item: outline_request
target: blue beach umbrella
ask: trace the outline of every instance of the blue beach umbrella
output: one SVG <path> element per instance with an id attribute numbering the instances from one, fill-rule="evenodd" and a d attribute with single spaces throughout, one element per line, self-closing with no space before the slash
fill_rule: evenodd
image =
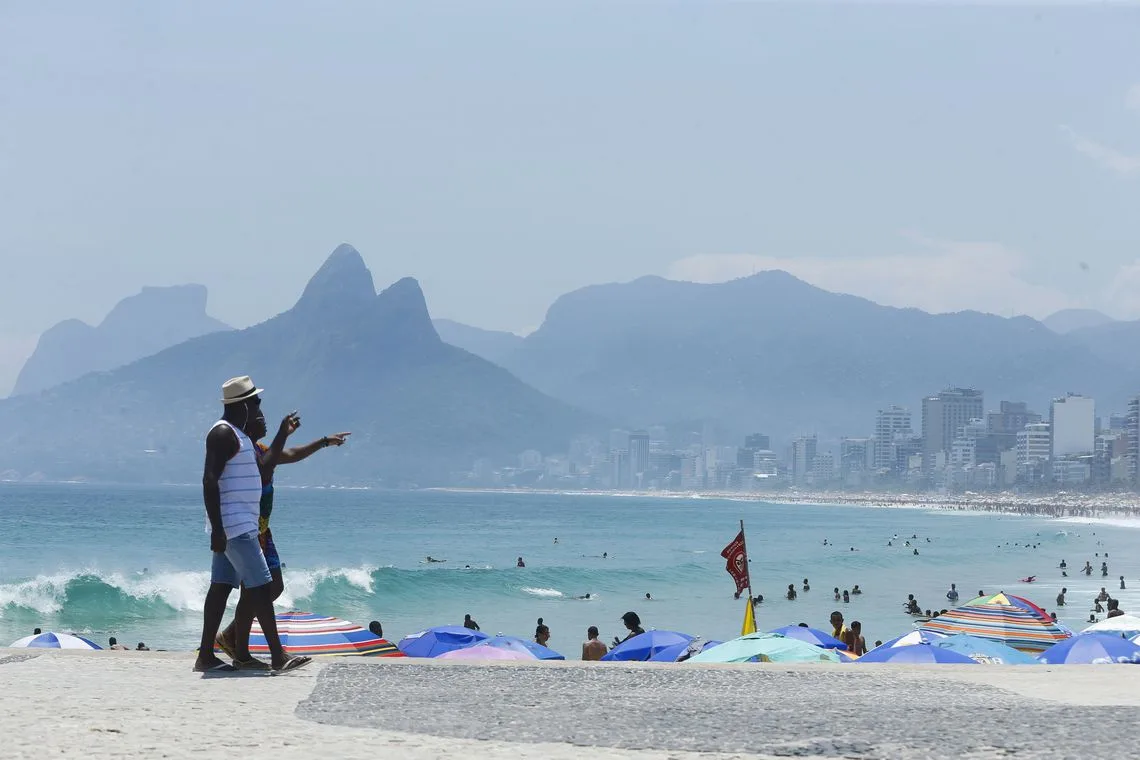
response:
<path id="1" fill-rule="evenodd" d="M 1117 635 L 1106 633 L 1084 633 L 1061 642 L 1048 649 L 1037 657 L 1040 662 L 1048 664 L 1095 664 L 1140 663 L 1140 646 Z"/>
<path id="2" fill-rule="evenodd" d="M 847 645 L 830 634 L 818 629 L 807 627 L 789 625 L 769 631 L 771 633 L 778 634 L 824 648 L 846 650 Z"/>
<path id="3" fill-rule="evenodd" d="M 446 652 L 468 647 L 490 638 L 487 634 L 460 626 L 439 626 L 410 634 L 399 641 L 397 647 L 409 657 L 433 657 Z"/>
<path id="4" fill-rule="evenodd" d="M 36 635 L 25 636 L 9 645 L 13 648 L 47 648 L 93 650 L 99 650 L 103 648 L 88 639 L 72 634 L 58 633 L 49 631 Z"/>
<path id="5" fill-rule="evenodd" d="M 990 640 L 964 634 L 957 634 L 934 641 L 933 646 L 953 651 L 971 658 L 980 664 L 996 664 L 1015 665 L 1038 664 L 1038 660 L 1032 656 L 1001 643 Z"/>
<path id="6" fill-rule="evenodd" d="M 487 639 L 479 644 L 502 649 L 515 649 L 522 648 L 534 655 L 539 660 L 566 660 L 565 656 L 536 642 L 512 636 L 505 636 L 500 634 Z"/>
<path id="7" fill-rule="evenodd" d="M 727 641 L 690 658 L 687 662 L 694 663 L 729 663 L 762 662 L 784 663 L 793 662 L 824 662 L 837 663 L 841 660 L 835 650 L 825 649 L 802 641 L 771 633 L 753 633 Z"/>
<path id="8" fill-rule="evenodd" d="M 870 651 L 874 651 L 878 649 L 887 649 L 920 644 L 931 644 L 938 640 L 947 638 L 946 634 L 937 633 L 929 631 L 916 630 L 887 641 Z"/>
<path id="9" fill-rule="evenodd" d="M 694 637 L 687 634 L 670 631 L 651 630 L 624 641 L 602 657 L 602 661 L 646 661 L 650 659 L 662 649 L 682 643 L 687 645 Z"/>
<path id="10" fill-rule="evenodd" d="M 695 638 L 692 642 L 683 642 L 661 649 L 648 660 L 654 662 L 666 662 L 675 663 L 688 652 L 693 652 L 690 656 L 695 655 L 719 645 L 724 642 L 714 640 L 704 641 Z"/>
<path id="11" fill-rule="evenodd" d="M 978 664 L 974 659 L 954 651 L 929 644 L 916 644 L 898 647 L 878 647 L 859 658 L 855 663 L 893 663 L 916 664 Z"/>

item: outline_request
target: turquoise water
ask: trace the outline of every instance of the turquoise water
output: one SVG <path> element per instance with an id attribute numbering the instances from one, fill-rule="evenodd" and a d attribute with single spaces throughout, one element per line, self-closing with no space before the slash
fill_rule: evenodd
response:
<path id="1" fill-rule="evenodd" d="M 761 629 L 803 622 L 823 628 L 833 608 L 862 623 L 869 643 L 910 630 L 911 620 L 900 611 L 907 593 L 914 593 L 923 607 L 943 608 L 949 583 L 956 582 L 964 602 L 978 590 L 1022 593 L 1051 611 L 1062 582 L 1069 588 L 1069 606 L 1060 610 L 1062 621 L 1079 628 L 1102 584 L 1131 612 L 1140 608 L 1140 531 L 1127 524 L 901 509 L 781 505 L 745 501 L 568 495 L 325 490 L 279 487 L 273 521 L 275 536 L 285 563 L 286 592 L 279 605 L 340 616 L 363 624 L 379 618 L 391 639 L 431 625 L 459 624 L 469 612 L 486 631 L 531 636 L 539 616 L 552 628 L 551 646 L 577 658 L 588 625 L 598 625 L 606 641 L 621 632 L 620 616 L 629 609 L 638 612 L 644 625 L 724 639 L 738 634 L 743 611 L 719 553 L 745 519 L 755 592 L 766 596 L 757 616 Z M 0 484 L 0 645 L 41 628 L 87 633 L 101 643 L 110 635 L 156 648 L 190 649 L 198 642 L 201 606 L 208 583 L 209 555 L 199 488 Z M 856 583 L 865 591 L 848 604 L 833 602 L 831 588 L 849 589 Z M 792 603 L 781 598 L 789 582 L 799 587 L 807 576 L 813 589 Z M 885 546 L 892 535 L 917 536 L 918 557 L 900 540 Z M 1099 578 L 1100 555 L 1107 551 L 1111 579 Z M 1076 573 L 1087 559 L 1099 570 L 1091 579 Z M 1071 576 L 1062 580 L 1057 564 L 1066 558 Z M 1118 591 L 1120 574 L 1137 590 Z M 1040 582 L 1025 585 L 1017 579 L 1034 573 Z M 423 564 L 426 555 L 447 560 L 444 564 Z M 528 567 L 514 567 L 521 554 Z"/>

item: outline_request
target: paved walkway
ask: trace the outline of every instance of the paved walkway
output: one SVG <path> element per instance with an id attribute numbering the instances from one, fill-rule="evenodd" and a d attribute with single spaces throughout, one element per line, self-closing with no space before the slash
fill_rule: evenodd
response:
<path id="1" fill-rule="evenodd" d="M 1117 758 L 1135 755 L 1133 733 L 1140 717 L 1140 668 L 1129 666 L 1046 667 L 728 666 L 585 665 L 578 663 L 503 664 L 476 666 L 445 662 L 326 660 L 297 672 L 274 677 L 240 675 L 206 678 L 191 673 L 189 654 L 114 652 L 41 654 L 0 649 L 0 756 L 7 758 L 81 757 L 88 758 L 227 757 L 252 758 L 412 758 L 461 757 L 501 760 L 568 760 L 580 757 L 648 760 L 744 757 L 951 758 L 1042 757 Z"/>

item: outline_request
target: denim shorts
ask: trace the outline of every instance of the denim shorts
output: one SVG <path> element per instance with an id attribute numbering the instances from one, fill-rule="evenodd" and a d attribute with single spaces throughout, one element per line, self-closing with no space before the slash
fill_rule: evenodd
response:
<path id="1" fill-rule="evenodd" d="M 254 588 L 270 584 L 272 578 L 258 539 L 258 534 L 255 530 L 246 534 L 228 539 L 225 553 L 213 553 L 211 576 L 211 583 L 228 585 L 237 588 L 243 585 L 247 588 Z"/>

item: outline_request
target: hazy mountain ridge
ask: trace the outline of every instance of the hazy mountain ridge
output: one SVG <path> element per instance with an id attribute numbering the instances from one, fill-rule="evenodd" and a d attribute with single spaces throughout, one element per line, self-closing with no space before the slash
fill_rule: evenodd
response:
<path id="1" fill-rule="evenodd" d="M 445 483 L 483 457 L 507 461 L 528 447 L 547 452 L 563 450 L 572 435 L 604 427 L 597 419 L 531 389 L 505 370 L 440 340 L 433 327 L 418 282 L 406 277 L 376 295 L 368 269 L 354 248 L 340 246 L 316 273 L 294 308 L 251 328 L 198 337 L 117 370 L 87 376 L 37 395 L 0 401 L 0 471 L 41 472 L 52 478 L 86 477 L 100 480 L 193 482 L 200 478 L 203 436 L 220 413 L 220 383 L 231 375 L 249 374 L 266 390 L 264 406 L 272 433 L 281 417 L 293 408 L 302 411 L 304 428 L 295 435 L 302 441 L 340 430 L 352 430 L 351 444 L 321 457 L 320 465 L 297 467 L 294 481 L 378 484 Z"/>
<path id="2" fill-rule="evenodd" d="M 101 322 L 94 327 L 76 319 L 68 319 L 53 326 L 42 334 L 33 353 L 25 363 L 14 386 L 12 395 L 35 393 L 93 372 L 109 370 L 125 365 L 197 336 L 232 329 L 206 313 L 207 289 L 198 283 L 166 287 L 144 287 L 141 292 L 118 302 Z"/>
<path id="3" fill-rule="evenodd" d="M 680 419 L 709 419 L 723 423 L 736 433 L 762 429 L 780 438 L 816 431 L 822 436 L 869 435 L 876 409 L 893 402 L 909 406 L 918 415 L 920 398 L 950 385 L 971 385 L 984 389 L 988 407 L 1003 399 L 1025 399 L 1041 409 L 1049 399 L 1071 390 L 1094 395 L 1105 408 L 1123 403 L 1129 384 L 1117 365 L 1103 359 L 1078 340 L 1057 334 L 1029 317 L 1004 318 L 977 312 L 932 315 L 919 310 L 886 307 L 858 297 L 824 291 L 781 271 L 768 271 L 726 283 L 698 284 L 647 277 L 627 283 L 587 287 L 561 297 L 552 305 L 542 326 L 504 360 L 504 366 L 543 392 L 635 426 Z"/>
<path id="4" fill-rule="evenodd" d="M 1096 310 L 1090 309 L 1066 309 L 1050 315 L 1041 321 L 1050 329 L 1061 334 L 1067 334 L 1082 329 L 1100 327 L 1116 323 L 1114 319 Z"/>
<path id="5" fill-rule="evenodd" d="M 522 345 L 524 338 L 513 333 L 502 331 L 487 330 L 447 319 L 438 318 L 433 320 L 433 325 L 443 341 L 495 363 L 500 363 L 504 357 Z"/>

